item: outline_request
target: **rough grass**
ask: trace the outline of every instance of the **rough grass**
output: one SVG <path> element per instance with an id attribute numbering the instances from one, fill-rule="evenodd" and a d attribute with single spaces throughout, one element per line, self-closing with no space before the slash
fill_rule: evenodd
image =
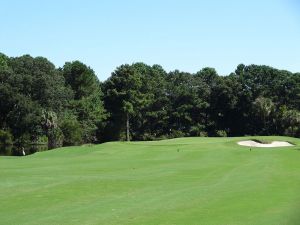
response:
<path id="1" fill-rule="evenodd" d="M 299 224 L 300 218 L 300 140 L 284 137 L 245 137 L 241 138 L 186 138 L 152 142 L 122 143 L 118 142 L 92 146 L 70 147 L 39 153 L 24 157 L 0 157 L 0 224 L 10 225 L 29 224 L 43 225 L 66 224 L 74 225 L 95 224 L 132 224 L 141 225 L 146 224 L 221 225 L 246 225 Z M 250 151 L 248 147 L 238 146 L 236 141 L 254 139 L 263 140 L 280 140 L 292 142 L 297 146 L 266 149 L 261 148 Z"/>

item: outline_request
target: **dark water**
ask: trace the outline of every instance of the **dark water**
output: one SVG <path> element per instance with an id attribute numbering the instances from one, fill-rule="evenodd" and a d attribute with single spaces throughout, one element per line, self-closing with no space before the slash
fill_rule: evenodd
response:
<path id="1" fill-rule="evenodd" d="M 12 155 L 12 150 L 13 146 L 12 145 L 6 146 L 8 145 L 0 145 L 0 155 L 8 155 L 6 156 L 11 155 Z"/>
<path id="2" fill-rule="evenodd" d="M 48 149 L 48 145 L 46 144 L 44 145 L 30 145 L 28 149 L 28 153 L 31 154 L 35 153 L 36 152 L 40 152 L 49 150 Z M 26 153 L 26 150 L 25 151 Z"/>
<path id="3" fill-rule="evenodd" d="M 11 156 L 23 156 L 23 151 L 21 147 L 11 146 L 0 146 L 0 150 L 1 154 L 0 155 Z M 34 154 L 34 153 L 48 150 L 48 146 L 43 144 L 27 144 L 29 145 L 25 145 L 24 148 L 25 155 L 27 155 Z"/>

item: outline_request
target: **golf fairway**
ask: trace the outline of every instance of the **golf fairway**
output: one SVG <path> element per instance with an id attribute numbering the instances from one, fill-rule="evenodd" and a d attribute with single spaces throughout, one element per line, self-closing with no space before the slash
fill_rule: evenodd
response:
<path id="1" fill-rule="evenodd" d="M 186 138 L 149 142 L 114 142 L 97 145 L 64 148 L 38 153 L 24 157 L 0 157 L 0 225 L 55 225 L 68 224 L 72 225 L 99 224 L 123 225 L 127 224 L 144 225 L 148 224 L 217 225 L 279 225 L 300 224 L 300 139 L 284 137 L 254 137 L 266 140 L 285 140 L 296 145 L 292 147 L 266 148 L 252 148 L 236 145 L 239 140 L 250 140 L 249 136 L 240 138 Z"/>

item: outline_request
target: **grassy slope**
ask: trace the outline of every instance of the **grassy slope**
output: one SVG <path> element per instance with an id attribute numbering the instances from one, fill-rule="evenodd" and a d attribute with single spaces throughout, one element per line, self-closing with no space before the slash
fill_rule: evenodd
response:
<path id="1" fill-rule="evenodd" d="M 300 143 L 299 139 L 272 137 L 274 139 L 283 139 L 293 142 L 298 145 L 294 147 L 270 149 L 254 148 L 250 152 L 248 147 L 237 146 L 236 141 L 248 138 L 185 138 L 153 142 L 119 143 L 110 143 L 89 147 L 73 147 L 44 152 L 21 158 L 5 157 L 0 157 L 0 224 L 52 224 L 138 224 L 182 224 L 186 225 L 197 224 L 231 224 L 299 224 L 300 216 L 300 150 Z"/>

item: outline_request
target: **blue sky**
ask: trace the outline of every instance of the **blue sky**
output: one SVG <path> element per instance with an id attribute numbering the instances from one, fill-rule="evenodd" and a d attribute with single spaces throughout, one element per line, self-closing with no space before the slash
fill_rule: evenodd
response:
<path id="1" fill-rule="evenodd" d="M 105 80 L 117 66 L 125 63 L 142 62 L 149 64 L 160 64 L 168 71 L 176 69 L 191 72 L 195 72 L 206 66 L 213 67 L 223 76 L 233 71 L 239 63 L 250 64 L 264 64 L 294 72 L 300 72 L 300 5 L 298 0 L 206 0 L 111 0 L 50 0 L 46 1 L 34 0 L 0 0 L 0 52 L 10 56 L 16 56 L 27 54 L 46 57 L 57 66 L 61 66 L 67 61 L 79 60 L 92 67 L 95 71 L 100 80 Z"/>

